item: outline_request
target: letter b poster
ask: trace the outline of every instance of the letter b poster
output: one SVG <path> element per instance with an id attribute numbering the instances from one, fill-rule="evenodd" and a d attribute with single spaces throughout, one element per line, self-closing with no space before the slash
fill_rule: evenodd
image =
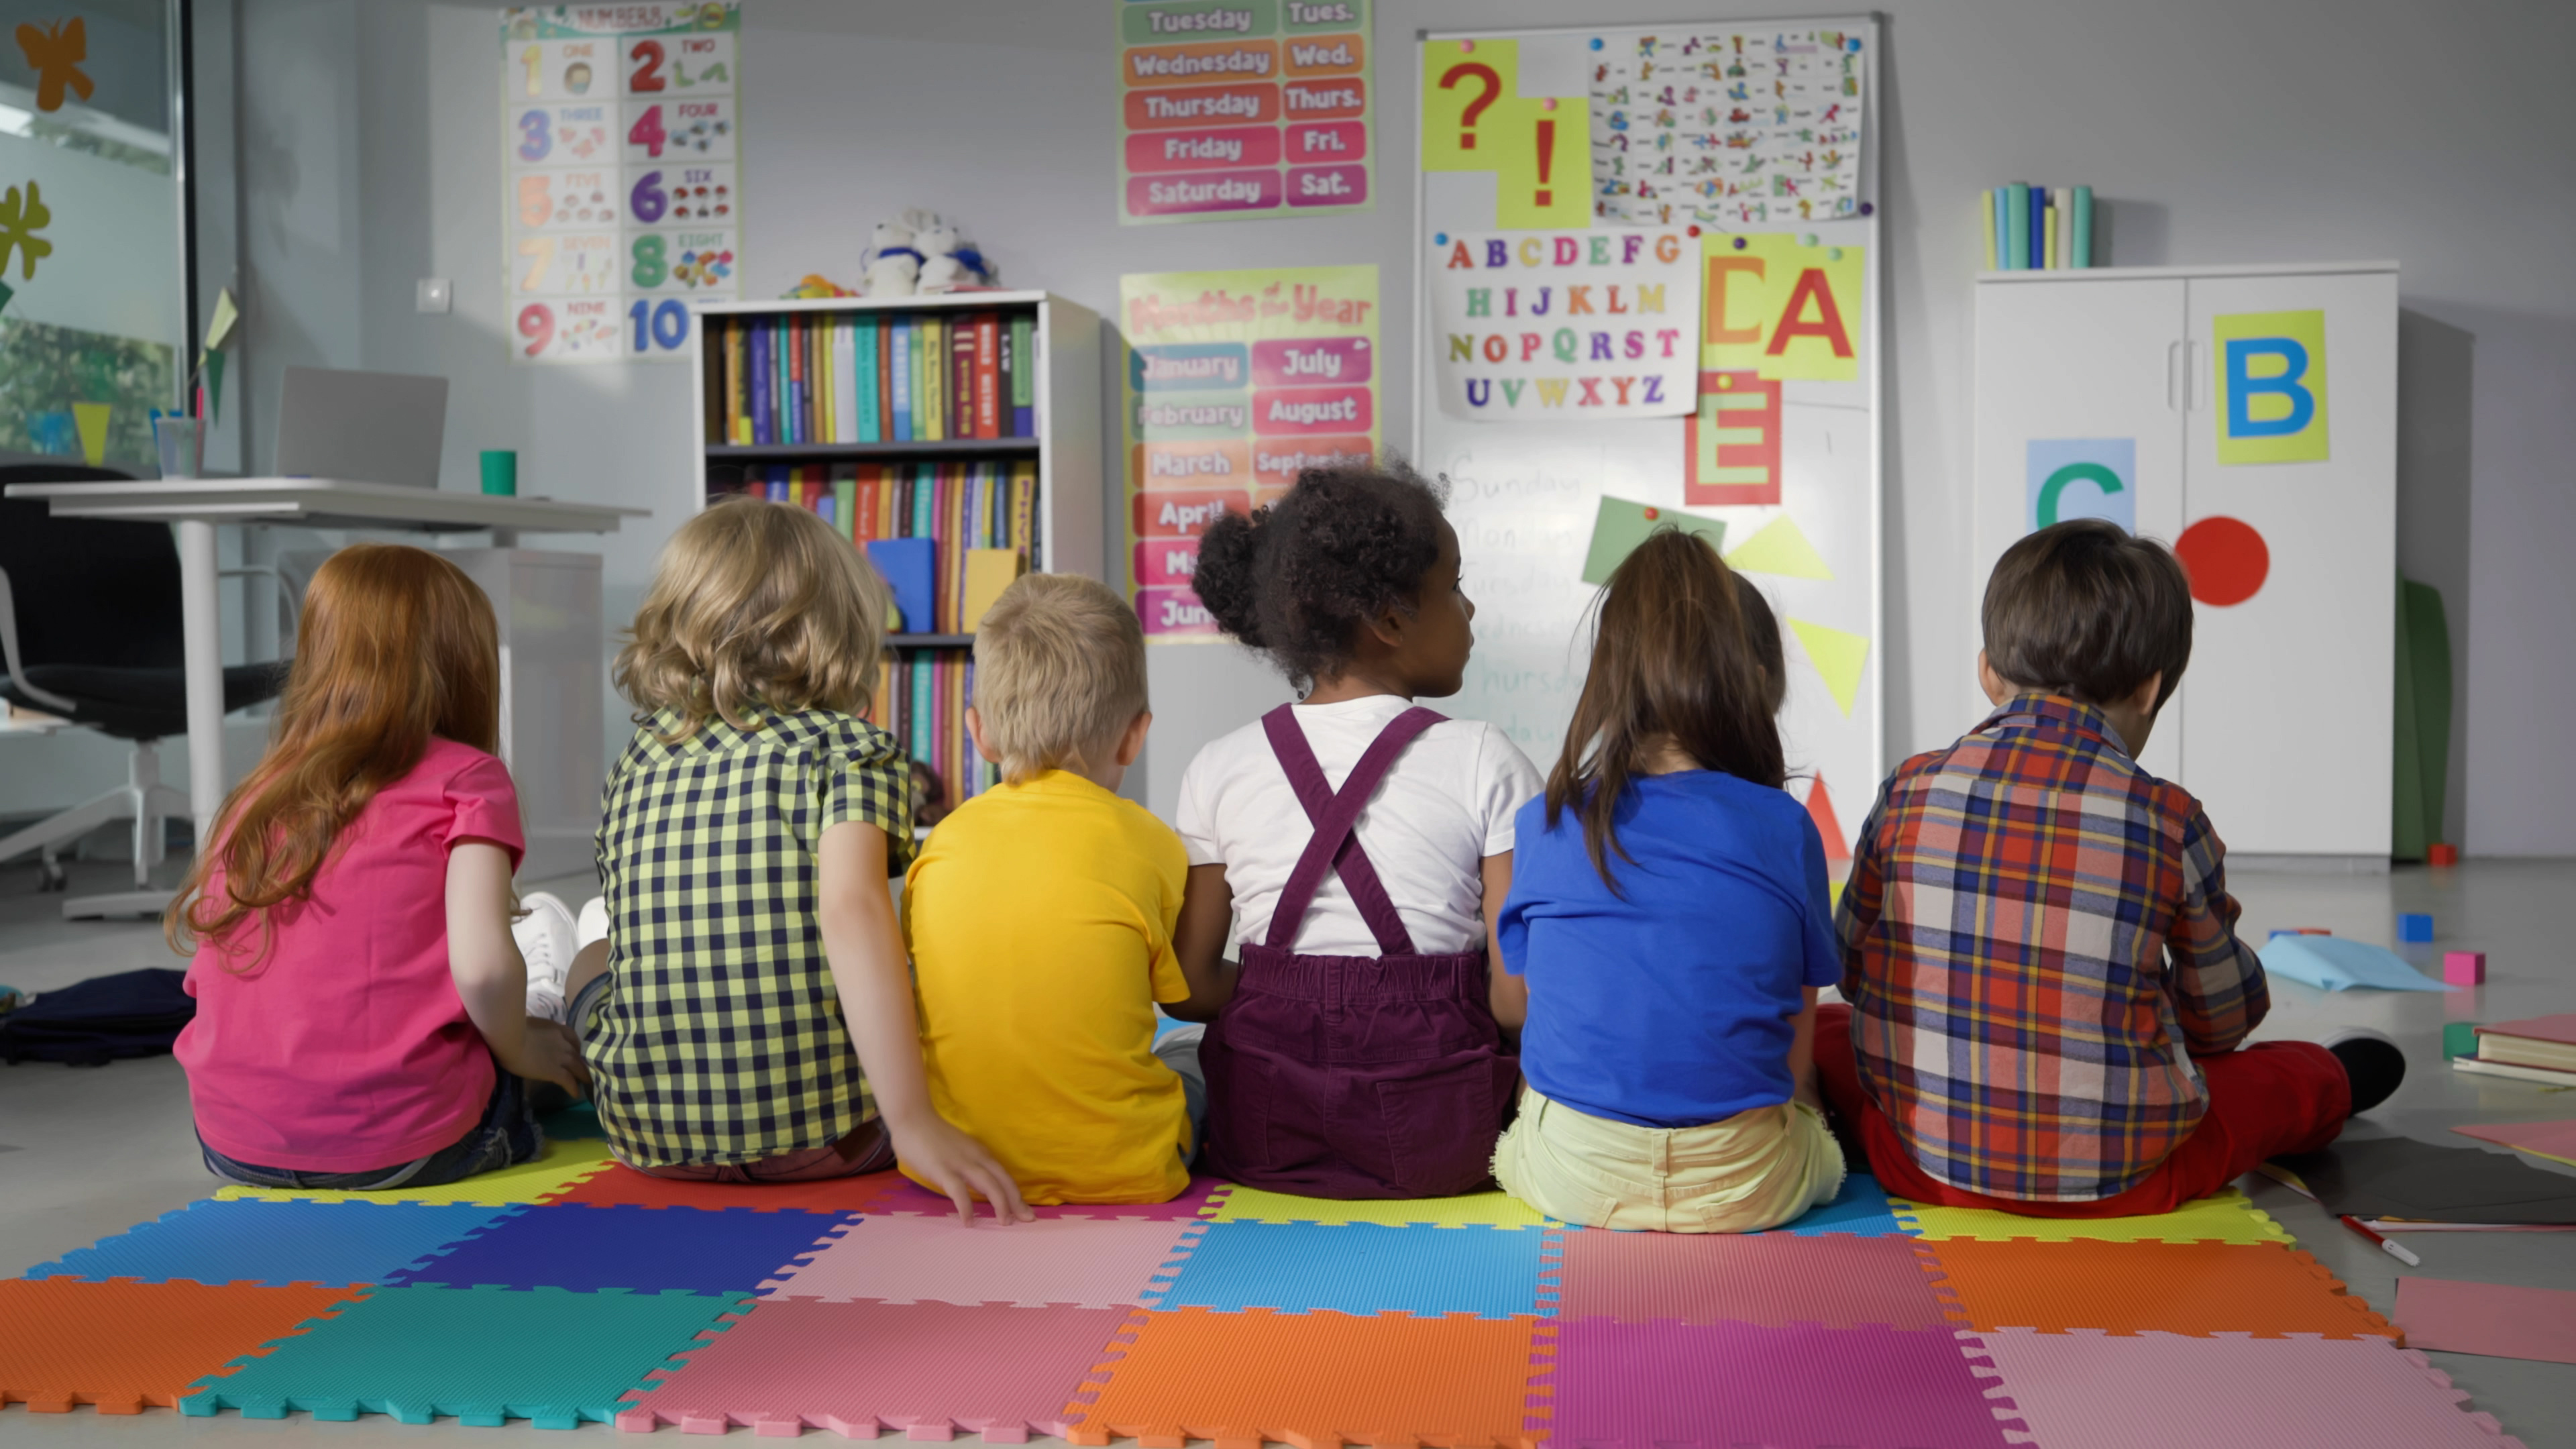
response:
<path id="1" fill-rule="evenodd" d="M 1366 463 L 1378 448 L 1378 271 L 1374 265 L 1123 276 L 1120 319 L 1126 346 L 1122 402 L 1130 597 L 1149 642 L 1213 639 L 1219 631 L 1192 588 L 1200 536 L 1224 512 L 1247 513 L 1280 497 L 1303 469 Z"/>

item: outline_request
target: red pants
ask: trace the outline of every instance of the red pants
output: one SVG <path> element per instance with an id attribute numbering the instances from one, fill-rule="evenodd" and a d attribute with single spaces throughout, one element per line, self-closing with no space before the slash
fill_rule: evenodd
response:
<path id="1" fill-rule="evenodd" d="M 1996 1210 L 2045 1218 L 2096 1218 L 2164 1213 L 2217 1191 L 2272 1157 L 2321 1149 L 2334 1141 L 2349 1113 L 2350 1085 L 2341 1065 L 2325 1048 L 2306 1042 L 2264 1043 L 2195 1059 L 2205 1079 L 2209 1101 L 2202 1121 L 2153 1173 L 2116 1196 L 2090 1201 L 2031 1201 L 1987 1196 L 1937 1182 L 1918 1167 L 1887 1116 L 1862 1088 L 1850 1039 L 1851 1007 L 1828 1003 L 1819 1009 L 1813 1050 L 1821 1087 L 1843 1130 L 1856 1138 L 1871 1171 L 1887 1194 L 1927 1204 Z"/>

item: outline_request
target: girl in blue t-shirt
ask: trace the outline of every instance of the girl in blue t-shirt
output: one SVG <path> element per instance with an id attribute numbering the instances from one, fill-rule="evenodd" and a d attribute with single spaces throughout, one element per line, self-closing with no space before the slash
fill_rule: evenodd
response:
<path id="1" fill-rule="evenodd" d="M 1806 811 L 1788 792 L 1774 712 L 1780 696 L 1778 633 L 1768 613 L 1700 538 L 1666 530 L 1651 536 L 1614 572 L 1602 601 L 1590 672 L 1545 795 L 1520 811 L 1513 885 L 1497 924 L 1501 957 L 1528 985 L 1521 1113 L 1497 1147 L 1493 1172 L 1504 1188 L 1544 1213 L 1588 1226 L 1690 1232 L 1754 1232 L 1789 1222 L 1839 1192 L 1846 1165 L 1824 1121 L 1810 1054 L 1817 988 L 1838 980 L 1841 957 L 1829 925 L 1824 847 Z"/>

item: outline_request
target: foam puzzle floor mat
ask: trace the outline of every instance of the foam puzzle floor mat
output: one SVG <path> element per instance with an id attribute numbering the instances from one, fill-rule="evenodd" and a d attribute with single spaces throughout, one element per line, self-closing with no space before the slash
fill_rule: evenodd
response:
<path id="1" fill-rule="evenodd" d="M 525 1167 L 448 1188 L 382 1194 L 225 1191 L 0 1282 L 0 1407 L 0 1413 L 95 1411 L 462 1422 L 909 1438 L 1179 1445 L 1497 1449 L 1933 1449 L 2036 1444 L 2048 1449 L 2160 1449 L 2199 1443 L 2518 1449 L 2518 1443 L 2237 1192 L 2150 1219 L 2045 1222 L 1892 1202 L 1864 1175 L 1790 1229 L 1742 1237 L 1613 1232 L 1555 1223 L 1498 1192 L 1424 1202 L 1333 1203 L 1199 1180 L 1173 1204 L 1048 1208 L 1034 1224 L 961 1226 L 947 1202 L 893 1174 L 787 1187 L 664 1182 L 610 1163 L 599 1140 L 570 1136 Z"/>

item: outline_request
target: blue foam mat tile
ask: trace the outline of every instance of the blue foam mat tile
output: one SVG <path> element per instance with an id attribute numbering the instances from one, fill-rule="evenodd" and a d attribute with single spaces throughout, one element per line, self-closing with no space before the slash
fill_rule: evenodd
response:
<path id="1" fill-rule="evenodd" d="M 434 1284 L 456 1287 L 556 1288 L 585 1292 L 615 1288 L 641 1293 L 680 1291 L 702 1294 L 749 1292 L 794 1266 L 797 1256 L 821 1245 L 835 1229 L 858 1220 L 858 1214 L 739 1208 L 712 1209 L 560 1204 L 505 1218 L 384 1278 L 390 1286 Z"/>
<path id="2" fill-rule="evenodd" d="M 703 1333 L 726 1329 L 750 1301 L 746 1295 L 579 1293 L 543 1288 L 524 1291 L 406 1287 L 380 1289 L 196 1383 L 178 1405 L 185 1415 L 210 1416 L 230 1407 L 249 1418 L 278 1418 L 295 1409 L 332 1421 L 375 1412 L 412 1424 L 445 1416 L 488 1427 L 516 1418 L 559 1429 L 614 1420 L 624 1396 L 698 1344 Z"/>
<path id="3" fill-rule="evenodd" d="M 210 1284 L 248 1282 L 274 1287 L 303 1282 L 327 1287 L 379 1283 L 400 1268 L 527 1209 L 523 1207 L 206 1199 L 28 1270 L 27 1278 L 68 1277 L 97 1282 L 119 1277 L 149 1282 L 188 1280 Z"/>
<path id="4" fill-rule="evenodd" d="M 1799 1236 L 1846 1234 L 1873 1237 L 1907 1236 L 1906 1230 L 1897 1219 L 1891 1203 L 1873 1176 L 1862 1171 L 1849 1172 L 1838 1194 L 1830 1203 L 1813 1208 L 1793 1223 L 1773 1231 Z"/>
<path id="5" fill-rule="evenodd" d="M 1492 1319 L 1552 1312 L 1541 1299 L 1542 1248 L 1548 1235 L 1540 1232 L 1471 1232 L 1362 1223 L 1338 1225 L 1244 1221 L 1209 1223 L 1193 1242 L 1187 1241 L 1167 1284 L 1158 1280 L 1144 1297 L 1146 1306 L 1167 1311 L 1194 1305 L 1225 1313 L 1258 1307 L 1288 1314 L 1327 1309 L 1363 1317 L 1388 1312 L 1430 1317 L 1461 1313 Z"/>

